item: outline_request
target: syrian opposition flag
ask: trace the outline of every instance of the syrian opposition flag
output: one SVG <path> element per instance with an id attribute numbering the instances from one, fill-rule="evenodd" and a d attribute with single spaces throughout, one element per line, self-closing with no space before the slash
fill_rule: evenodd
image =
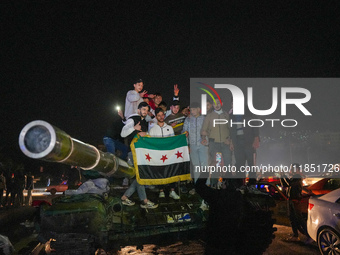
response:
<path id="1" fill-rule="evenodd" d="M 138 183 L 142 185 L 161 185 L 190 179 L 190 163 L 189 152 L 185 133 L 180 135 L 167 137 L 138 137 L 133 139 L 131 146 L 136 172 L 136 178 Z"/>

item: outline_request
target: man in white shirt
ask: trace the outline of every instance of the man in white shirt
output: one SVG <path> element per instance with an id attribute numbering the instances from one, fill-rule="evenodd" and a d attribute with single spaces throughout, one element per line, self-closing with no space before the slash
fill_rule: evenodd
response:
<path id="1" fill-rule="evenodd" d="M 138 114 L 138 106 L 143 100 L 144 95 L 148 93 L 147 92 L 146 90 L 143 91 L 142 92 L 144 83 L 143 82 L 140 78 L 139 81 L 138 79 L 134 84 L 134 90 L 131 90 L 127 92 L 125 103 L 125 111 L 124 115 L 127 119 L 130 115 L 134 114 Z"/>
<path id="2" fill-rule="evenodd" d="M 155 113 L 156 118 L 157 120 L 157 124 L 152 127 L 149 132 L 150 136 L 157 137 L 163 137 L 174 136 L 174 131 L 172 127 L 168 125 L 164 122 L 165 116 L 164 111 L 160 108 L 156 108 Z"/>
<path id="3" fill-rule="evenodd" d="M 152 128 L 151 129 L 149 133 L 151 137 L 165 137 L 174 136 L 174 131 L 172 127 L 168 125 L 164 122 L 165 116 L 164 111 L 160 108 L 156 108 L 155 112 L 157 121 L 157 124 Z M 170 197 L 177 200 L 181 198 L 177 195 L 177 194 L 174 189 L 176 184 L 172 183 L 169 185 L 171 190 L 170 189 L 169 197 Z M 165 197 L 164 188 L 163 184 L 160 189 L 160 193 L 159 195 L 160 199 Z"/>

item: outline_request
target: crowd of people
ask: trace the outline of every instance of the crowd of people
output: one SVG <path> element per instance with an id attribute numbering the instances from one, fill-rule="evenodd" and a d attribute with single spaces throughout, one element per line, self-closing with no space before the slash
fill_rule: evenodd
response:
<path id="1" fill-rule="evenodd" d="M 26 206 L 24 205 L 30 206 L 32 203 L 32 192 L 34 188 L 34 177 L 29 171 L 25 176 L 23 169 L 21 169 L 15 173 L 9 173 L 9 175 L 5 175 L 5 171 L 1 170 L 0 173 L 0 207 L 9 206 Z M 27 190 L 27 194 L 26 199 L 24 199 L 24 190 Z"/>
<path id="2" fill-rule="evenodd" d="M 112 153 L 119 153 L 118 156 L 133 165 L 130 144 L 133 138 L 137 133 L 141 136 L 164 137 L 186 133 L 190 153 L 191 169 L 191 176 L 195 187 L 189 191 L 192 193 L 197 192 L 208 203 L 210 207 L 216 205 L 216 214 L 211 207 L 209 212 L 217 217 L 208 217 L 217 222 L 216 224 L 211 224 L 216 231 L 216 225 L 224 221 L 225 215 L 219 216 L 220 202 L 229 197 L 247 193 L 261 194 L 256 187 L 256 173 L 249 173 L 247 182 L 245 174 L 231 177 L 231 173 L 224 175 L 220 173 L 201 173 L 197 171 L 195 166 L 223 166 L 234 165 L 238 170 L 243 166 L 254 166 L 256 162 L 256 151 L 260 145 L 259 128 L 247 126 L 242 124 L 253 117 L 249 111 L 242 115 L 233 114 L 233 108 L 227 111 L 223 109 L 223 104 L 219 99 L 207 100 L 207 115 L 201 115 L 201 105 L 197 102 L 191 102 L 190 106 L 181 107 L 178 86 L 174 85 L 174 96 L 169 110 L 160 93 L 150 94 L 144 89 L 144 84 L 142 80 L 137 80 L 134 84 L 134 89 L 127 92 L 125 104 L 125 113 L 118 111 L 118 117 L 112 127 L 104 138 L 104 143 L 108 151 Z M 141 208 L 157 209 L 157 204 L 149 200 L 145 191 L 145 186 L 141 185 L 134 179 L 121 198 L 122 204 L 128 206 L 134 206 L 136 203 L 130 199 L 133 193 L 137 190 Z M 305 224 L 296 210 L 293 201 L 299 191 L 292 188 L 292 194 L 288 202 L 293 234 L 292 240 L 298 240 L 297 227 L 302 226 L 305 231 Z M 175 192 L 175 182 L 170 184 L 159 186 L 159 197 L 164 198 L 168 192 L 170 198 L 177 200 L 181 197 Z M 214 125 L 214 119 L 232 120 L 235 125 Z M 290 179 L 283 177 L 283 179 L 288 186 L 300 187 L 294 176 Z M 122 184 L 127 185 L 127 178 Z M 226 211 L 230 212 L 231 208 L 227 207 Z"/>
<path id="3" fill-rule="evenodd" d="M 143 81 L 140 79 L 133 83 L 134 88 L 126 93 L 124 114 L 120 109 L 112 126 L 103 139 L 107 151 L 115 154 L 132 164 L 132 159 L 130 145 L 133 138 L 137 133 L 141 136 L 147 135 L 157 137 L 163 137 L 177 135 L 184 133 L 187 135 L 192 168 L 192 176 L 195 184 L 200 174 L 194 166 L 198 166 L 202 167 L 212 165 L 232 165 L 232 152 L 234 151 L 237 167 L 247 164 L 250 166 L 254 164 L 256 150 L 259 146 L 259 131 L 257 127 L 245 128 L 240 125 L 233 127 L 229 127 L 229 125 L 214 125 L 214 119 L 233 119 L 239 123 L 251 116 L 237 116 L 232 114 L 232 109 L 228 112 L 222 109 L 222 104 L 219 100 L 207 101 L 207 112 L 206 116 L 201 115 L 201 105 L 197 102 L 193 102 L 188 106 L 181 106 L 179 95 L 179 89 L 178 84 L 174 85 L 174 96 L 169 104 L 163 101 L 162 93 L 156 93 L 152 94 L 145 90 Z M 133 180 L 130 186 L 122 197 L 122 204 L 130 206 L 136 204 L 128 198 L 137 190 L 141 203 L 141 207 L 155 208 L 158 206 L 147 199 L 144 186 L 138 184 L 136 180 Z M 238 179 L 234 178 L 229 181 L 224 181 L 224 185 L 233 185 L 234 189 L 239 188 L 257 191 L 254 184 L 256 176 L 252 176 L 247 187 L 243 177 Z M 221 188 L 221 180 L 228 180 L 230 176 L 222 176 L 221 174 L 211 173 L 206 184 L 213 188 Z M 181 199 L 175 190 L 175 183 L 167 185 L 158 187 L 160 188 L 159 198 L 165 197 L 168 189 L 169 197 L 175 199 Z M 122 184 L 126 187 L 129 180 L 125 179 Z M 185 185 L 180 185 L 183 191 L 186 191 Z M 192 188 L 190 192 L 196 192 Z M 166 108 L 170 104 L 170 109 Z"/>

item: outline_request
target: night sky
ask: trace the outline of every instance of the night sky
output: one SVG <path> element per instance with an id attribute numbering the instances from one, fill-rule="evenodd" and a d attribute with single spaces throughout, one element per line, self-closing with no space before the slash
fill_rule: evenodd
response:
<path id="1" fill-rule="evenodd" d="M 39 119 L 47 121 L 65 131 L 75 138 L 88 143 L 100 144 L 107 128 L 113 119 L 115 105 L 123 106 L 127 91 L 133 88 L 133 81 L 141 77 L 145 82 L 144 88 L 151 93 L 161 92 L 169 104 L 174 84 L 179 84 L 181 101 L 185 104 L 189 103 L 189 89 L 190 77 L 340 77 L 339 28 L 339 1 L 252 1 L 252 5 L 236 1 L 211 1 L 201 4 L 196 1 L 83 1 L 0 1 L 1 40 L 0 45 L 1 122 L 0 145 L 1 151 L 18 150 L 18 138 L 20 131 L 28 122 Z M 324 106 L 334 110 L 331 114 L 320 114 L 327 123 L 339 124 L 338 120 L 330 122 L 331 118 L 339 115 L 339 89 L 334 88 L 328 93 L 329 87 L 315 88 L 310 108 L 322 111 Z"/>

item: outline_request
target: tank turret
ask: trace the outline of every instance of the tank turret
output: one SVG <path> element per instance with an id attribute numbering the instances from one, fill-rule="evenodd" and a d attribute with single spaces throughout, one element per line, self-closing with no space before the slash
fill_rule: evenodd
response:
<path id="1" fill-rule="evenodd" d="M 135 169 L 123 160 L 110 153 L 100 151 L 95 146 L 84 143 L 71 137 L 66 133 L 58 128 L 42 120 L 37 120 L 29 123 L 23 128 L 19 136 L 19 145 L 22 152 L 27 156 L 34 159 L 38 159 L 51 162 L 56 162 L 74 166 L 78 166 L 84 170 L 90 170 L 99 172 L 102 175 L 106 177 L 126 177 L 131 178 L 135 176 Z"/>

